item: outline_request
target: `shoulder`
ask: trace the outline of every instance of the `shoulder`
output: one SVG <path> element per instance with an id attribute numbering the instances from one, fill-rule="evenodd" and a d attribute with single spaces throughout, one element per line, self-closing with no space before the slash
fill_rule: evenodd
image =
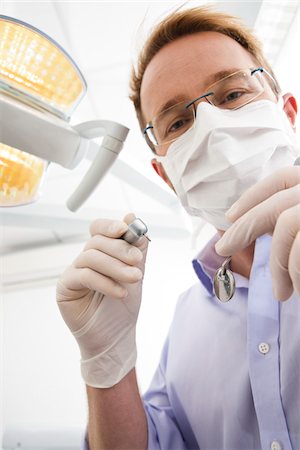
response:
<path id="1" fill-rule="evenodd" d="M 196 282 L 196 283 L 189 287 L 188 289 L 181 293 L 177 301 L 176 310 L 181 308 L 185 308 L 193 305 L 195 301 L 198 301 L 199 299 L 203 299 L 207 300 L 212 298 L 212 296 L 208 291 L 203 285 L 201 282 Z"/>
<path id="2" fill-rule="evenodd" d="M 204 313 L 207 307 L 209 306 L 213 299 L 213 297 L 208 291 L 202 284 L 201 282 L 197 282 L 180 294 L 177 301 L 174 314 L 173 323 L 175 322 L 181 321 L 196 314 L 197 315 L 200 313 Z"/>

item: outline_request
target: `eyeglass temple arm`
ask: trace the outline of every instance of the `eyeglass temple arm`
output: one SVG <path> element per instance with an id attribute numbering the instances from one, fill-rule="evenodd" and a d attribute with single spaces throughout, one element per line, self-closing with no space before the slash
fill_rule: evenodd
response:
<path id="1" fill-rule="evenodd" d="M 264 68 L 262 67 L 258 67 L 258 68 L 251 70 L 251 75 L 252 75 L 257 72 L 258 72 L 258 71 L 262 73 L 265 72 L 266 72 Z"/>

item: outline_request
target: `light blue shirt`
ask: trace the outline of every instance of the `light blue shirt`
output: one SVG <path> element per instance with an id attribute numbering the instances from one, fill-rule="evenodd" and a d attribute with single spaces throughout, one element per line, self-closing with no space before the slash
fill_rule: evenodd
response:
<path id="1" fill-rule="evenodd" d="M 182 449 L 223 450 L 300 450 L 300 300 L 295 294 L 286 302 L 280 303 L 273 298 L 269 265 L 271 237 L 266 235 L 257 239 L 252 270 L 249 280 L 236 273 L 236 291 L 232 300 L 222 304 L 214 295 L 212 288 L 212 277 L 224 260 L 214 252 L 215 237 L 193 263 L 199 281 L 179 298 L 174 317 L 158 368 L 148 391 L 144 396 L 145 409 L 147 414 L 149 437 L 148 449 L 177 450 Z"/>

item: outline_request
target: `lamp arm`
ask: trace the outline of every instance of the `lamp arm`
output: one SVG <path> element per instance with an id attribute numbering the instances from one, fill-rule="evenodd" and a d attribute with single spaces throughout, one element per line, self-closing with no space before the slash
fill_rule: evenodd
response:
<path id="1" fill-rule="evenodd" d="M 102 142 L 97 153 L 84 177 L 76 189 L 67 201 L 67 208 L 74 212 L 81 206 L 92 193 L 109 170 L 116 159 L 122 148 L 125 140 L 129 131 L 128 128 L 116 122 L 103 120 L 96 120 L 83 123 L 73 127 L 81 137 L 91 139 L 103 136 Z"/>

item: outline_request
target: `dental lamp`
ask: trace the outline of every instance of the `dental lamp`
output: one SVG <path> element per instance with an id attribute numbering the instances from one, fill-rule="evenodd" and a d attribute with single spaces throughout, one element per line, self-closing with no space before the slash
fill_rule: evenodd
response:
<path id="1" fill-rule="evenodd" d="M 54 41 L 47 35 L 30 25 L 10 17 L 0 15 L 0 40 L 1 44 L 0 57 L 0 206 L 12 206 L 23 205 L 35 201 L 49 162 L 54 162 L 72 171 L 84 158 L 93 159 L 87 172 L 76 189 L 67 201 L 67 207 L 72 211 L 76 211 L 90 195 L 108 171 L 120 152 L 128 133 L 128 128 L 116 122 L 104 120 L 95 120 L 71 126 L 69 122 L 72 113 L 87 91 L 86 82 L 78 67 L 68 54 Z M 101 146 L 92 139 L 103 137 Z"/>

